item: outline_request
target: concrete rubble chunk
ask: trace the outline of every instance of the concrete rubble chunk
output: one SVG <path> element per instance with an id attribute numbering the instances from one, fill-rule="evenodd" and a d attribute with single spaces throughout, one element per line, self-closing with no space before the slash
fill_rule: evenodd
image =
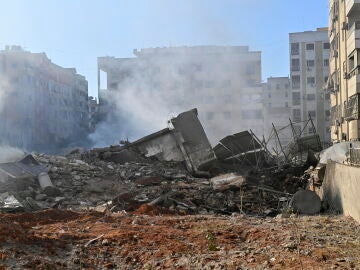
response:
<path id="1" fill-rule="evenodd" d="M 201 174 L 210 164 L 216 160 L 216 157 L 200 121 L 199 122 L 197 109 L 193 109 L 182 113 L 168 121 L 171 127 L 159 131 L 144 137 L 134 142 L 121 146 L 117 146 L 100 149 L 95 149 L 91 152 L 99 154 L 104 160 L 121 163 L 139 161 L 144 157 L 154 157 L 161 161 L 167 161 L 184 162 L 190 173 L 197 174 Z"/>
<path id="2" fill-rule="evenodd" d="M 293 207 L 295 211 L 301 214 L 313 215 L 316 214 L 320 213 L 321 207 L 321 202 L 320 198 L 315 192 L 308 190 L 301 190 L 297 192 L 296 192 L 293 197 L 291 202 L 291 206 Z"/>
<path id="3" fill-rule="evenodd" d="M 212 185 L 214 190 L 223 191 L 231 188 L 234 187 L 240 188 L 244 183 L 245 182 L 245 178 L 243 176 L 235 174 L 236 173 L 228 173 L 230 174 L 226 174 L 211 178 L 210 181 Z"/>

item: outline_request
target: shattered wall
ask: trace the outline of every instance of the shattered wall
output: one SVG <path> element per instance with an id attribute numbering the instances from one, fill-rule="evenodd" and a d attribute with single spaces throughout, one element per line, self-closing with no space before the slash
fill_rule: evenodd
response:
<path id="1" fill-rule="evenodd" d="M 104 120 L 97 125 L 96 131 L 91 137 L 96 142 L 103 142 L 104 145 L 113 143 L 120 139 L 128 138 L 133 140 L 160 129 L 168 119 L 179 113 L 197 107 L 199 112 L 199 117 L 211 142 L 215 144 L 219 138 L 251 127 L 259 136 L 263 136 L 263 117 L 261 71 L 261 53 L 251 51 L 245 46 L 199 46 L 195 47 L 179 47 L 143 49 L 139 51 L 135 50 L 136 58 L 125 58 L 103 57 L 98 58 L 98 69 L 107 73 L 107 89 L 99 89 L 100 113 Z"/>

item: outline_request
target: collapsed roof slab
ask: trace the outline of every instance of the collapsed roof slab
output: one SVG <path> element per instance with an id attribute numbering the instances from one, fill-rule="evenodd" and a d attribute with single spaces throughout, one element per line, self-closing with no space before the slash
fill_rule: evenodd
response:
<path id="1" fill-rule="evenodd" d="M 201 172 L 208 165 L 215 161 L 216 157 L 200 121 L 199 122 L 197 109 L 192 109 L 192 110 L 184 112 L 169 121 L 170 127 L 142 138 L 126 146 L 129 147 L 135 147 L 143 154 L 148 157 L 155 156 L 160 160 L 169 161 L 184 161 L 188 170 L 191 172 L 196 174 Z"/>

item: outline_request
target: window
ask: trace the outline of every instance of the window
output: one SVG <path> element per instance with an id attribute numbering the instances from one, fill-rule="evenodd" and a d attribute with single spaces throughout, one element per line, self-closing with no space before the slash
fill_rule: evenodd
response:
<path id="1" fill-rule="evenodd" d="M 248 64 L 246 67 L 246 74 L 249 75 L 255 74 L 256 70 L 256 68 L 255 64 Z"/>
<path id="2" fill-rule="evenodd" d="M 285 107 L 289 107 L 288 102 L 285 102 Z"/>
<path id="3" fill-rule="evenodd" d="M 313 60 L 307 60 L 307 67 L 314 67 L 315 65 L 315 61 Z"/>
<path id="4" fill-rule="evenodd" d="M 326 42 L 327 43 L 323 43 L 323 49 L 330 49 L 330 43 Z"/>
<path id="5" fill-rule="evenodd" d="M 327 66 L 325 67 L 329 66 L 329 59 L 324 59 L 324 66 Z"/>
<path id="6" fill-rule="evenodd" d="M 231 102 L 232 98 L 231 99 L 231 95 L 225 95 L 223 96 L 224 102 L 228 102 L 226 103 Z"/>
<path id="7" fill-rule="evenodd" d="M 291 61 L 291 70 L 294 71 L 300 71 L 300 59 L 293 58 Z"/>
<path id="8" fill-rule="evenodd" d="M 301 120 L 301 110 L 299 109 L 293 109 L 293 121 L 298 122 L 302 121 Z"/>
<path id="9" fill-rule="evenodd" d="M 288 97 L 288 92 L 286 90 L 285 95 L 285 97 Z"/>
<path id="10" fill-rule="evenodd" d="M 328 76 L 325 76 L 324 79 L 324 83 L 327 83 L 328 79 Z"/>
<path id="11" fill-rule="evenodd" d="M 280 90 L 280 84 L 276 84 L 276 89 L 279 90 Z"/>
<path id="12" fill-rule="evenodd" d="M 223 116 L 226 120 L 227 119 L 231 118 L 231 113 L 229 111 L 225 111 L 224 113 L 223 111 Z"/>
<path id="13" fill-rule="evenodd" d="M 314 85 L 315 83 L 315 77 L 307 77 L 307 84 Z"/>
<path id="14" fill-rule="evenodd" d="M 231 80 L 224 80 L 222 83 L 222 87 L 227 88 L 231 86 Z"/>
<path id="15" fill-rule="evenodd" d="M 214 87 L 215 84 L 214 81 L 204 81 L 204 87 L 206 88 L 210 88 Z"/>
<path id="16" fill-rule="evenodd" d="M 312 101 L 315 100 L 316 97 L 315 94 L 307 94 L 307 99 L 308 101 Z"/>
<path id="17" fill-rule="evenodd" d="M 206 119 L 208 120 L 212 120 L 214 117 L 214 112 L 207 112 L 206 115 Z"/>
<path id="18" fill-rule="evenodd" d="M 110 89 L 117 89 L 118 87 L 118 83 L 114 82 L 115 83 L 110 83 Z"/>
<path id="19" fill-rule="evenodd" d="M 325 99 L 328 100 L 330 99 L 330 93 L 326 93 L 325 95 Z"/>
<path id="20" fill-rule="evenodd" d="M 269 93 L 268 96 L 268 98 L 271 98 L 271 93 Z"/>
<path id="21" fill-rule="evenodd" d="M 299 89 L 300 87 L 300 76 L 298 75 L 294 75 L 296 76 L 292 76 L 292 88 L 295 89 Z"/>
<path id="22" fill-rule="evenodd" d="M 314 43 L 308 43 L 310 44 L 306 44 L 306 50 L 314 50 Z"/>
<path id="23" fill-rule="evenodd" d="M 312 110 L 313 111 L 308 111 L 308 113 L 309 117 L 314 118 L 316 117 L 316 111 Z"/>
<path id="24" fill-rule="evenodd" d="M 291 55 L 299 55 L 299 50 L 300 48 L 299 43 L 291 43 Z"/>
<path id="25" fill-rule="evenodd" d="M 261 119 L 262 117 L 262 110 L 243 110 L 242 113 L 242 119 L 246 119 L 244 120 L 251 119 Z"/>
<path id="26" fill-rule="evenodd" d="M 300 92 L 296 92 L 292 93 L 292 99 L 293 105 L 300 105 L 301 101 L 300 96 Z"/>
<path id="27" fill-rule="evenodd" d="M 349 58 L 348 64 L 349 62 L 348 66 L 349 64 L 349 71 L 352 71 L 354 69 L 355 65 L 355 57 L 353 53 Z"/>
<path id="28" fill-rule="evenodd" d="M 287 83 L 284 85 L 285 89 L 289 89 L 289 84 Z"/>

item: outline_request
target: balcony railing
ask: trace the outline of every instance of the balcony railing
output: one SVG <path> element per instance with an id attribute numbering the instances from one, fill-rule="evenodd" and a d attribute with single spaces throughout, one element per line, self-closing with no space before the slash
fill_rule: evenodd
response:
<path id="1" fill-rule="evenodd" d="M 335 126 L 338 119 L 339 123 L 342 116 L 342 106 L 340 105 L 336 106 L 334 106 L 330 108 L 330 124 L 334 126 Z"/>
<path id="2" fill-rule="evenodd" d="M 348 121 L 359 119 L 359 114 L 360 116 L 359 109 L 359 101 L 360 95 L 357 93 L 349 98 L 347 102 L 345 102 L 344 107 L 344 118 L 347 122 Z"/>
<path id="3" fill-rule="evenodd" d="M 360 65 L 357 66 L 351 70 L 348 74 L 348 79 L 352 78 L 352 77 L 360 74 Z"/>

